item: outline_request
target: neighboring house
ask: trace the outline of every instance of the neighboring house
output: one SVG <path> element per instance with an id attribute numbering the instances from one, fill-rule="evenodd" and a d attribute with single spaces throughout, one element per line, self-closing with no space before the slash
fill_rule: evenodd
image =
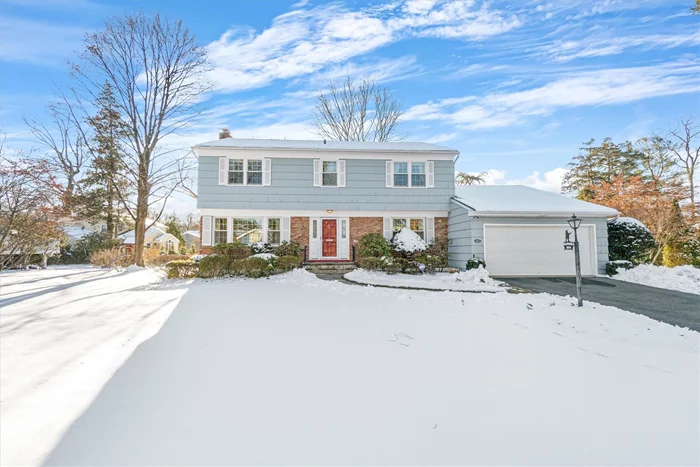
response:
<path id="1" fill-rule="evenodd" d="M 185 241 L 185 244 L 187 251 L 190 251 L 193 247 L 195 251 L 199 251 L 200 245 L 200 232 L 193 230 L 183 232 L 183 237 Z"/>
<path id="2" fill-rule="evenodd" d="M 66 245 L 72 245 L 83 238 L 87 235 L 92 233 L 105 232 L 107 231 L 107 224 L 104 222 L 94 222 L 69 218 L 66 218 L 59 221 L 62 229 L 66 236 Z"/>
<path id="3" fill-rule="evenodd" d="M 362 235 L 373 232 L 380 233 L 389 239 L 403 227 L 409 227 L 429 243 L 442 238 L 450 238 L 450 265 L 463 269 L 469 257 L 486 258 L 487 267 L 492 274 L 537 275 L 571 275 L 573 266 L 572 252 L 563 250 L 564 232 L 568 226 L 566 220 L 574 211 L 585 220 L 580 232 L 587 247 L 585 273 L 591 275 L 603 271 L 607 257 L 606 216 L 615 216 L 617 211 L 562 196 L 518 186 L 475 186 L 454 188 L 454 163 L 460 154 L 456 150 L 428 143 L 265 140 L 227 138 L 194 146 L 198 159 L 198 207 L 201 212 L 201 253 L 210 253 L 212 245 L 236 241 L 248 244 L 261 241 L 276 245 L 285 240 L 297 242 L 307 250 L 307 259 L 311 261 L 350 261 Z"/>
<path id="4" fill-rule="evenodd" d="M 177 253 L 179 250 L 179 240 L 171 234 L 167 233 L 167 226 L 158 222 L 154 222 L 150 219 L 146 219 L 146 226 L 151 226 L 146 230 L 145 237 L 145 244 L 146 248 L 158 248 L 166 253 L 172 252 Z M 135 237 L 135 230 L 130 230 L 119 235 L 118 238 L 123 239 L 123 245 L 130 249 L 134 249 Z"/>

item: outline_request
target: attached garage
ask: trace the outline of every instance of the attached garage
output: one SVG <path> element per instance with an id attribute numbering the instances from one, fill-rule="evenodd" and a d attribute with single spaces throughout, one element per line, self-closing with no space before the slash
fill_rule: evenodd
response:
<path id="1" fill-rule="evenodd" d="M 496 276 L 575 276 L 574 252 L 563 248 L 567 230 L 573 235 L 567 221 L 574 213 L 583 220 L 578 230 L 582 270 L 582 275 L 591 276 L 603 274 L 608 257 L 607 230 L 607 218 L 617 216 L 616 210 L 553 193 L 522 186 L 457 186 L 448 222 L 448 234 L 451 241 L 449 248 L 450 265 L 464 269 L 469 258 L 483 258 L 490 274 Z"/>
<path id="2" fill-rule="evenodd" d="M 504 276 L 531 276 L 535 275 L 550 276 L 567 276 L 575 274 L 574 252 L 563 248 L 563 241 L 568 227 L 555 225 L 484 224 L 484 258 L 490 274 Z M 595 235 L 595 225 L 584 225 L 578 230 L 580 247 L 581 269 L 583 275 L 593 276 L 597 274 Z"/>

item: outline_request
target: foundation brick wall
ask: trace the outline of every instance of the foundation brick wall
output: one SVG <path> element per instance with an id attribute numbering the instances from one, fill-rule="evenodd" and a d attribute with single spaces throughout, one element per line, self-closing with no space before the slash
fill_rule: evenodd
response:
<path id="1" fill-rule="evenodd" d="M 356 258 L 359 258 L 359 242 L 362 236 L 368 233 L 376 233 L 383 234 L 383 217 L 352 217 L 349 219 L 350 225 L 350 257 L 352 257 L 352 248 L 354 245 L 356 252 Z"/>
<path id="2" fill-rule="evenodd" d="M 298 244 L 303 248 L 308 247 L 309 241 L 309 217 L 290 217 L 290 240 Z"/>

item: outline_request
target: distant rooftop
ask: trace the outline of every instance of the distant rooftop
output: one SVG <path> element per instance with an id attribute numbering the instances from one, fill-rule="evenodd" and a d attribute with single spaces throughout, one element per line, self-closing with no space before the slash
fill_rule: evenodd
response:
<path id="1" fill-rule="evenodd" d="M 615 209 L 577 199 L 564 195 L 540 190 L 520 185 L 471 185 L 467 186 L 457 186 L 455 190 L 456 195 L 455 201 L 474 210 L 478 213 L 525 214 L 559 214 L 569 216 L 574 213 L 579 217 L 592 216 L 615 216 L 619 214 Z"/>
<path id="2" fill-rule="evenodd" d="M 429 143 L 400 141 L 394 142 L 371 142 L 349 141 L 335 141 L 299 140 L 251 139 L 225 138 L 195 145 L 194 148 L 227 148 L 250 149 L 278 149 L 293 150 L 298 149 L 320 151 L 370 151 L 423 152 L 445 152 L 457 154 L 457 150 Z"/>

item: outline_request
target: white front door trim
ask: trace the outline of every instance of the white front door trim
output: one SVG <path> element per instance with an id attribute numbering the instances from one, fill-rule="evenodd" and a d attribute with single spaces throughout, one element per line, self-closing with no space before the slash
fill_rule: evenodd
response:
<path id="1" fill-rule="evenodd" d="M 309 218 L 309 260 L 349 260 L 349 237 L 350 223 L 348 218 L 324 216 L 320 217 Z M 336 220 L 336 256 L 331 257 L 323 256 L 323 249 L 322 245 L 323 237 L 322 230 L 323 220 Z M 317 231 L 315 240 L 313 236 L 313 231 L 314 221 L 316 221 Z M 345 222 L 346 229 L 345 232 L 345 238 L 343 238 L 343 222 Z"/>

